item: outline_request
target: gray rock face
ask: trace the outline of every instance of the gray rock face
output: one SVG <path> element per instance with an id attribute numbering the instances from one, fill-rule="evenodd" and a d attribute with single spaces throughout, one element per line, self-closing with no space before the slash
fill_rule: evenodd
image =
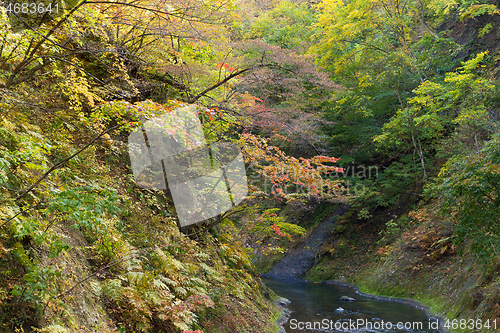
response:
<path id="1" fill-rule="evenodd" d="M 347 205 L 341 205 L 337 210 L 323 221 L 309 234 L 305 240 L 281 259 L 269 272 L 262 275 L 264 277 L 275 279 L 294 280 L 298 280 L 306 274 L 308 270 L 312 267 L 316 258 L 318 252 L 321 246 L 328 236 L 330 231 L 333 227 L 338 217 L 342 215 L 347 210 Z"/>

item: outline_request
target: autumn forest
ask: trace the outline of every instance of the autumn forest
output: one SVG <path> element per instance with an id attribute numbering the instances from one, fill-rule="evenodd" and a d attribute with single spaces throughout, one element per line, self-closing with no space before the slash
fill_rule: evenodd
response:
<path id="1" fill-rule="evenodd" d="M 496 332 L 492 327 L 478 327 L 477 322 L 500 323 L 500 2 L 488 0 L 134 0 L 112 1 L 62 0 L 5 0 L 0 3 L 0 332 L 82 333 L 87 332 L 181 332 L 186 333 L 283 332 L 283 308 L 275 304 L 279 296 L 262 279 L 295 251 L 312 251 L 309 267 L 296 277 L 312 282 L 349 283 L 372 295 L 410 299 L 442 319 L 473 320 L 475 327 L 448 326 L 449 332 Z M 231 201 L 225 207 L 220 196 L 209 201 L 217 210 L 191 223 L 184 222 L 193 193 L 199 190 L 191 174 L 176 175 L 184 184 L 173 184 L 173 167 L 159 157 L 160 178 L 138 176 L 143 157 L 132 155 L 134 132 L 154 154 L 154 140 L 142 138 L 158 119 L 171 119 L 166 134 L 173 146 L 207 145 L 206 160 L 212 169 L 219 155 L 232 151 L 224 171 Z M 230 180 L 229 172 L 244 164 L 245 183 Z M 197 151 L 181 158 L 188 163 L 202 155 Z M 304 247 L 312 238 L 319 240 L 315 249 Z"/>

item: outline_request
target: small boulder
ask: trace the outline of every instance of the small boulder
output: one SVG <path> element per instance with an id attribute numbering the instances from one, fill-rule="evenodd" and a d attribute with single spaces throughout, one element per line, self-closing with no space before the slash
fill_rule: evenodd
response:
<path id="1" fill-rule="evenodd" d="M 274 302 L 275 305 L 278 306 L 284 307 L 288 306 L 291 302 L 291 301 L 285 298 L 281 297 L 277 299 Z"/>
<path id="2" fill-rule="evenodd" d="M 339 299 L 342 301 L 355 301 L 355 299 L 351 297 L 347 296 L 343 296 Z"/>
<path id="3" fill-rule="evenodd" d="M 343 312 L 346 310 L 341 307 L 338 308 L 334 311 L 337 312 Z"/>

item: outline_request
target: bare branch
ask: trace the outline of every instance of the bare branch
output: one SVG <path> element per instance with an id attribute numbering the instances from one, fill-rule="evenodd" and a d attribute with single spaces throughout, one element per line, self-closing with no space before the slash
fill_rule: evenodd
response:
<path id="1" fill-rule="evenodd" d="M 43 35 L 41 39 L 32 47 L 34 40 L 32 39 L 23 59 L 16 67 L 12 72 L 5 85 L 6 87 L 10 87 L 14 81 L 16 76 L 28 65 L 35 60 L 34 53 L 43 45 L 45 41 L 50 40 L 50 36 L 55 33 L 58 28 L 77 10 L 84 4 L 87 2 L 84 0 L 73 8 L 61 19 L 57 23 L 47 34 Z"/>

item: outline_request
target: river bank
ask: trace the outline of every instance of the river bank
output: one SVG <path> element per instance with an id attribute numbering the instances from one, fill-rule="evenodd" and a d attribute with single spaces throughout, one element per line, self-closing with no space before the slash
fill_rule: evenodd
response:
<path id="1" fill-rule="evenodd" d="M 290 300 L 287 299 L 283 297 L 279 297 L 273 301 L 273 304 L 278 308 L 280 312 L 280 316 L 276 319 L 276 324 L 278 327 L 278 331 L 275 333 L 286 333 L 284 327 L 287 323 L 290 317 L 291 311 L 286 307 L 290 304 Z"/>
<path id="2" fill-rule="evenodd" d="M 443 326 L 447 319 L 439 316 L 434 315 L 429 307 L 422 304 L 414 300 L 405 298 L 400 298 L 387 296 L 383 296 L 361 292 L 357 286 L 347 283 L 340 281 L 330 280 L 321 282 L 324 284 L 346 287 L 353 289 L 355 293 L 363 297 L 376 299 L 377 300 L 404 304 L 412 306 L 420 310 L 424 311 L 427 316 L 431 319 L 439 321 L 439 332 L 448 333 L 449 331 L 443 328 Z"/>
<path id="3" fill-rule="evenodd" d="M 337 230 L 344 228 L 345 232 L 332 233 L 321 249 L 313 268 L 306 274 L 306 279 L 319 282 L 343 284 L 354 286 L 365 293 L 386 300 L 398 300 L 419 306 L 431 316 L 455 320 L 495 323 L 500 323 L 500 281 L 497 267 L 484 265 L 471 255 L 460 255 L 452 241 L 449 231 L 452 227 L 437 218 L 434 207 L 430 205 L 418 210 L 407 212 L 396 218 L 407 223 L 388 237 L 386 229 L 377 229 L 376 224 L 369 220 L 365 221 L 354 220 L 347 214 L 337 222 Z M 475 324 L 474 328 L 455 329 L 449 328 L 449 332 L 493 332 L 489 329 L 479 328 Z M 374 235 L 378 236 L 379 241 L 374 241 Z M 383 218 L 382 214 L 373 218 Z"/>
<path id="4" fill-rule="evenodd" d="M 431 318 L 441 318 L 441 323 L 471 319 L 477 322 L 493 322 L 500 323 L 500 281 L 495 269 L 486 267 L 470 255 L 460 256 L 450 236 L 450 226 L 437 219 L 433 206 L 430 205 L 419 210 L 402 213 L 397 218 L 403 226 L 396 230 L 380 229 L 381 222 L 374 223 L 376 219 L 394 219 L 395 215 L 388 215 L 384 212 L 368 220 L 355 219 L 349 211 L 339 218 L 335 218 L 339 207 L 331 210 L 328 216 L 323 217 L 323 221 L 315 223 L 305 240 L 300 244 L 294 244 L 285 256 L 274 259 L 274 267 L 280 267 L 280 262 L 288 262 L 290 258 L 302 258 L 296 254 L 308 243 L 308 238 L 317 237 L 317 229 L 327 234 L 314 257 L 306 276 L 287 276 L 290 280 L 297 281 L 305 280 L 351 287 L 360 295 L 377 299 L 411 305 L 422 310 Z M 458 329 L 449 328 L 449 332 L 492 332 L 486 329 Z M 321 228 L 326 223 L 330 223 L 329 228 Z M 270 269 L 275 273 L 283 270 Z"/>
<path id="5" fill-rule="evenodd" d="M 343 284 L 313 283 L 306 281 L 264 279 L 265 284 L 279 295 L 287 298 L 286 303 L 276 304 L 279 306 L 285 306 L 292 312 L 287 315 L 288 322 L 279 322 L 286 332 L 294 332 L 298 329 L 304 332 L 332 331 L 355 328 L 363 331 L 372 327 L 375 332 L 386 332 L 387 329 L 399 332 L 418 332 L 437 333 L 446 331 L 436 329 L 438 324 L 436 320 L 427 316 L 425 312 L 409 304 L 400 304 L 394 301 L 390 302 L 371 295 L 363 295 L 359 293 L 350 285 Z M 405 327 L 401 325 L 411 325 L 411 327 Z"/>
<path id="6" fill-rule="evenodd" d="M 411 299 L 377 295 L 360 291 L 357 286 L 345 282 L 333 280 L 318 282 L 322 284 L 338 286 L 352 289 L 358 295 L 364 297 L 386 302 L 393 302 L 408 305 L 424 312 L 430 320 L 435 320 L 439 322 L 439 333 L 449 333 L 450 331 L 442 327 L 446 323 L 447 319 L 433 314 L 431 308 L 422 304 L 419 302 Z M 283 326 L 285 326 L 290 318 L 291 312 L 287 307 L 290 303 L 288 299 L 283 297 L 279 297 L 272 302 L 279 310 L 281 314 L 277 319 L 276 323 L 279 329 L 278 333 L 285 333 Z M 288 282 L 313 283 L 319 283 L 303 279 L 294 279 L 292 280 L 279 280 L 285 283 Z"/>

